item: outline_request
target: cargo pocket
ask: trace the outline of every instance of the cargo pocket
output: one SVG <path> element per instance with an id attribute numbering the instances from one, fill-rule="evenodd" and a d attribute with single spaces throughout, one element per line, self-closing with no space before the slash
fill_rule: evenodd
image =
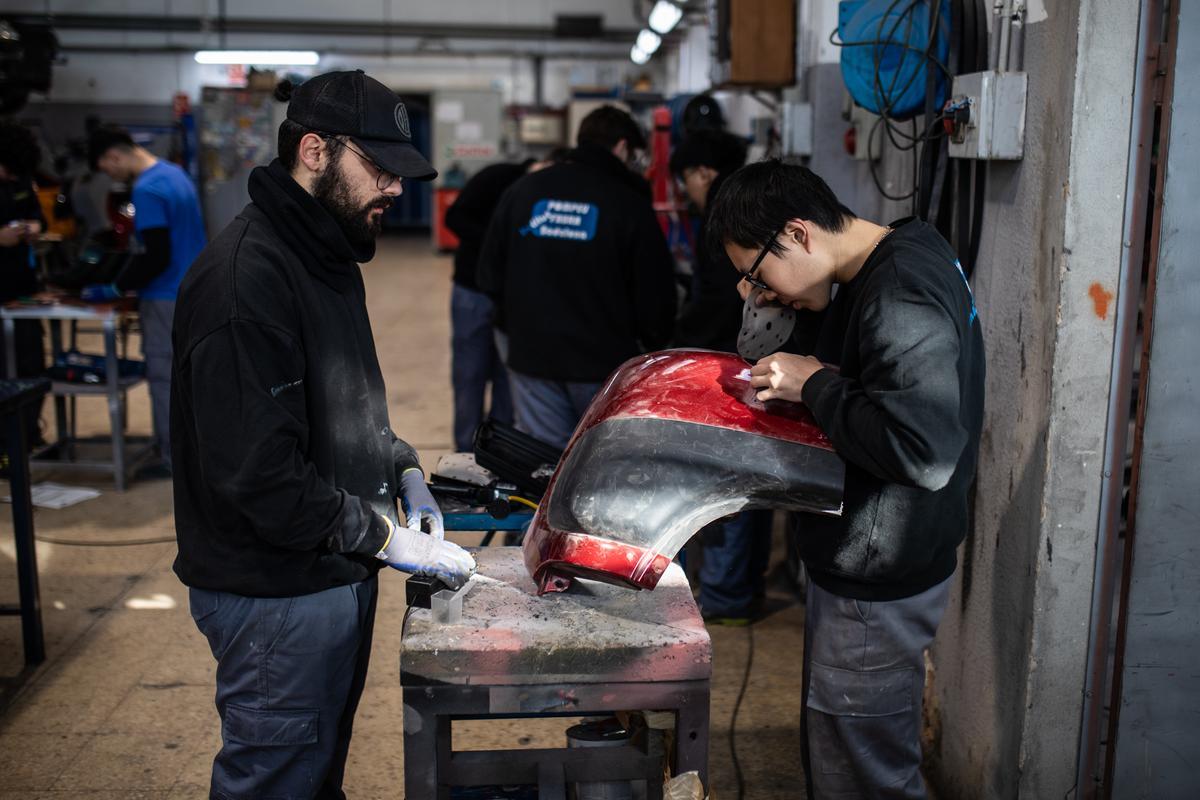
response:
<path id="1" fill-rule="evenodd" d="M 854 754 L 869 753 L 880 736 L 890 736 L 893 729 L 899 736 L 909 724 L 907 717 L 913 710 L 914 669 L 908 668 L 859 672 L 832 667 L 813 662 L 811 669 L 806 705 L 810 711 L 808 725 L 809 746 L 813 767 L 827 774 L 851 774 L 861 771 L 850 762 Z"/>
<path id="2" fill-rule="evenodd" d="M 268 800 L 305 800 L 314 797 L 319 734 L 319 711 L 315 709 L 256 709 L 230 704 L 225 707 L 223 726 L 223 748 L 214 762 L 212 786 L 214 797 L 238 798 L 251 796 Z"/>
<path id="3" fill-rule="evenodd" d="M 231 704 L 226 707 L 223 729 L 226 739 L 245 745 L 257 747 L 296 747 L 318 744 L 319 709 L 278 710 L 274 709 L 251 709 Z"/>

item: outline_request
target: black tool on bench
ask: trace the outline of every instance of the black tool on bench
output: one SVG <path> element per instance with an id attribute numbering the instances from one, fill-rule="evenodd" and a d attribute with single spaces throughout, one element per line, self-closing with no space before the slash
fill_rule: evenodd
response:
<path id="1" fill-rule="evenodd" d="M 519 431 L 510 425 L 486 419 L 477 429 L 474 442 L 474 451 L 476 463 L 498 476 L 500 480 L 515 485 L 521 494 L 535 501 L 540 502 L 555 468 L 564 453 L 561 449 Z"/>

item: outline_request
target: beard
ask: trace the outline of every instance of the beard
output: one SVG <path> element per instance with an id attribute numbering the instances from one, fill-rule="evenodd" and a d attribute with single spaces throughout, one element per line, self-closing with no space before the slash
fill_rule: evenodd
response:
<path id="1" fill-rule="evenodd" d="M 317 178 L 313 188 L 314 197 L 336 221 L 352 246 L 356 248 L 373 247 L 382 229 L 382 214 L 372 215 L 375 209 L 387 210 L 392 204 L 392 198 L 382 194 L 366 203 L 360 203 L 353 198 L 339 160 L 334 160 L 330 167 Z"/>

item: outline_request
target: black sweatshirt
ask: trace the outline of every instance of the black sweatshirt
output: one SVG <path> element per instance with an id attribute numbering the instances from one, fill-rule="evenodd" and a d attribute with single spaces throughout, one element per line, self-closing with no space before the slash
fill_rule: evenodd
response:
<path id="1" fill-rule="evenodd" d="M 915 595 L 950 577 L 956 566 L 956 549 L 969 527 L 968 497 L 975 474 L 984 403 L 984 348 L 980 323 L 969 286 L 950 247 L 932 226 L 912 218 L 893 223 L 894 232 L 884 239 L 853 280 L 841 286 L 828 311 L 813 355 L 841 370 L 821 369 L 806 382 L 802 398 L 847 464 L 844 513 L 840 518 L 804 514 L 800 531 L 801 552 L 813 581 L 833 594 L 863 600 L 891 600 Z"/>
<path id="2" fill-rule="evenodd" d="M 38 291 L 38 274 L 31 256 L 31 248 L 29 244 L 22 242 L 10 247 L 0 247 L 0 302 L 7 302 L 23 296 L 30 295 Z M 0 180 L 0 225 L 6 225 L 13 221 L 38 220 L 45 228 L 45 221 L 32 181 L 27 178 L 13 180 Z"/>
<path id="3" fill-rule="evenodd" d="M 139 290 L 143 288 L 165 271 L 170 264 L 171 252 L 170 229 L 166 227 L 146 228 L 138 233 L 145 249 L 136 255 L 114 280 L 114 284 L 122 291 Z"/>
<path id="4" fill-rule="evenodd" d="M 702 348 L 735 353 L 744 304 L 736 286 L 742 278 L 724 252 L 714 252 L 706 244 L 706 229 L 709 208 L 726 175 L 721 173 L 712 183 L 707 193 L 706 209 L 695 237 L 694 271 L 690 296 L 682 309 L 676 325 L 674 346 Z"/>
<path id="5" fill-rule="evenodd" d="M 486 166 L 470 178 L 460 192 L 455 201 L 446 211 L 445 224 L 459 238 L 459 245 L 455 251 L 453 279 L 455 283 L 468 289 L 477 290 L 476 274 L 480 250 L 488 228 L 488 224 L 504 192 L 517 180 L 527 173 L 531 160 L 520 163 L 500 163 Z"/>
<path id="6" fill-rule="evenodd" d="M 531 376 L 559 381 L 600 382 L 627 358 L 665 346 L 672 333 L 676 300 L 673 260 L 653 210 L 648 185 L 607 150 L 584 146 L 569 153 L 568 160 L 519 179 L 505 194 L 491 222 L 480 257 L 478 278 L 479 288 L 497 301 L 497 324 L 509 337 L 508 367 Z"/>
<path id="7" fill-rule="evenodd" d="M 171 424 L 178 554 L 174 571 L 189 586 L 252 596 L 298 596 L 362 580 L 374 574 L 383 563 L 373 558 L 387 537 L 383 514 L 397 522 L 394 500 L 402 470 L 417 465 L 416 452 L 391 431 L 383 382 L 370 329 L 359 262 L 373 258 L 374 246 L 353 249 L 332 217 L 294 181 L 278 161 L 250 173 L 250 203 L 202 252 L 182 282 L 175 313 Z"/>

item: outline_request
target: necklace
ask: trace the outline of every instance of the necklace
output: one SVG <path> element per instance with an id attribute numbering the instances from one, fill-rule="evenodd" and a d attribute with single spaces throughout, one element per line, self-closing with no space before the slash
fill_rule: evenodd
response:
<path id="1" fill-rule="evenodd" d="M 875 241 L 868 255 L 874 251 L 879 245 L 894 229 L 890 226 L 885 226 L 883 231 Z"/>

